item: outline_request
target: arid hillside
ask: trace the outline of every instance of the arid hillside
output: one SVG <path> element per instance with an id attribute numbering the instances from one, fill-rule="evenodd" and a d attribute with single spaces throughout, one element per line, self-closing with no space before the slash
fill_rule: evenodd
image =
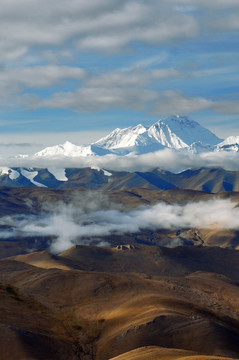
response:
<path id="1" fill-rule="evenodd" d="M 204 355 L 203 359 L 219 357 L 239 358 L 239 301 L 238 252 L 217 248 L 181 248 L 169 249 L 157 247 L 141 246 L 134 248 L 130 246 L 119 246 L 115 249 L 76 247 L 58 256 L 52 256 L 46 252 L 34 253 L 0 261 L 1 279 L 1 352 L 4 359 L 57 359 L 89 359 L 106 360 L 122 355 L 121 359 L 149 359 L 147 352 L 152 350 L 155 356 L 162 356 L 166 352 L 169 359 L 178 359 L 189 355 L 196 360 L 198 355 Z M 184 249 L 190 249 L 185 254 Z"/>

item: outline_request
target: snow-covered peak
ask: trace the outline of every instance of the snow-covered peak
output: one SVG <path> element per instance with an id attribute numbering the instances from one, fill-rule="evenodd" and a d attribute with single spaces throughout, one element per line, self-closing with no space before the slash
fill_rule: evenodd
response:
<path id="1" fill-rule="evenodd" d="M 48 147 L 35 154 L 34 156 L 39 157 L 49 157 L 64 156 L 71 157 L 86 156 L 90 156 L 94 155 L 92 151 L 90 146 L 79 146 L 75 145 L 68 141 L 67 141 L 63 144 L 57 145 L 50 147 Z"/>
<path id="2" fill-rule="evenodd" d="M 140 124 L 134 127 L 123 128 L 125 129 L 123 129 L 117 128 L 108 135 L 94 143 L 94 145 L 108 149 L 115 149 L 127 147 L 132 147 L 136 145 L 137 145 L 137 140 L 138 136 L 146 132 L 146 128 L 142 125 Z"/>
<path id="3" fill-rule="evenodd" d="M 216 146 L 216 151 L 220 152 L 221 151 L 231 151 L 238 152 L 239 150 L 239 136 L 230 136 Z"/>
<path id="4" fill-rule="evenodd" d="M 198 122 L 189 119 L 186 117 L 177 115 L 175 116 L 168 117 L 158 120 L 152 127 L 157 127 L 160 129 L 166 129 L 172 134 L 176 135 L 180 139 L 182 143 L 189 146 L 195 142 L 201 142 L 207 144 L 214 145 L 218 144 L 221 140 L 209 130 L 201 126 Z M 181 146 L 184 147 L 186 146 Z M 173 145 L 173 141 L 172 144 Z"/>
<path id="5" fill-rule="evenodd" d="M 225 139 L 225 140 L 218 144 L 218 146 L 231 145 L 233 145 L 238 144 L 239 146 L 239 136 L 230 136 Z"/>
<path id="6" fill-rule="evenodd" d="M 168 148 L 179 150 L 187 150 L 198 153 L 210 151 L 222 151 L 220 145 L 230 148 L 229 143 L 239 143 L 239 137 L 230 137 L 220 144 L 221 140 L 209 130 L 203 127 L 198 123 L 183 116 L 176 115 L 160 119 L 151 126 L 147 128 L 140 124 L 136 126 L 121 129 L 117 128 L 107 135 L 89 146 L 77 146 L 68 141 L 62 144 L 45 148 L 34 155 L 36 157 L 47 157 L 51 158 L 58 157 L 79 157 L 104 156 L 109 154 L 122 155 L 126 155 L 130 153 L 139 154 L 143 154 L 157 151 L 161 149 Z M 237 149 L 239 149 L 239 145 L 235 145 Z"/>
<path id="7" fill-rule="evenodd" d="M 167 124 L 161 121 L 158 121 L 148 129 L 147 133 L 148 133 L 149 138 L 153 139 L 157 142 L 166 147 L 178 149 L 184 148 L 188 146 L 188 144 L 183 141 Z"/>

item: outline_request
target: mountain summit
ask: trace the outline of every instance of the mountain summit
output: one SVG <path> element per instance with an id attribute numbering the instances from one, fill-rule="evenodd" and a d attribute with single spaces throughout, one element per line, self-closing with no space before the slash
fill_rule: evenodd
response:
<path id="1" fill-rule="evenodd" d="M 137 148 L 150 146 L 158 144 L 159 148 L 166 147 L 177 149 L 187 148 L 187 147 L 196 142 L 202 142 L 211 145 L 215 145 L 222 141 L 218 137 L 195 121 L 190 120 L 186 117 L 178 116 L 173 116 L 161 119 L 148 128 L 145 127 L 140 124 L 134 127 L 130 127 L 122 129 L 118 128 L 105 137 L 97 141 L 94 145 L 107 149 L 115 150 L 115 149 L 135 147 Z"/>

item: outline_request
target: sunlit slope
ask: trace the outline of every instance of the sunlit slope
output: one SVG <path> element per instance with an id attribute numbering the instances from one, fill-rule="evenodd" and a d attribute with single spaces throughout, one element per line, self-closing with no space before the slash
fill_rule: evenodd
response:
<path id="1" fill-rule="evenodd" d="M 228 360 L 231 358 L 225 357 L 197 355 L 192 352 L 184 350 L 170 349 L 150 346 L 148 347 L 144 347 L 136 349 L 116 357 L 109 359 L 112 360 L 168 360 Z"/>
<path id="2" fill-rule="evenodd" d="M 51 255 L 46 251 L 17 256 L 13 259 L 42 268 L 57 268 L 87 271 L 123 273 L 140 273 L 152 276 L 185 276 L 197 271 L 210 272 L 224 275 L 238 281 L 239 267 L 239 252 L 235 250 L 224 249 L 217 247 L 183 247 L 169 248 L 154 246 L 147 246 L 143 245 L 129 246 L 124 245 L 113 248 L 108 248 L 77 245 L 59 255 Z"/>
<path id="3" fill-rule="evenodd" d="M 236 278 L 236 266 L 234 272 L 234 280 L 219 274 L 204 272 L 196 272 L 193 267 L 186 277 L 182 274 L 175 275 L 175 262 L 169 262 L 167 272 L 153 274 L 141 273 L 142 257 L 139 257 L 137 274 L 136 263 L 133 272 L 121 272 L 120 262 L 115 264 L 115 271 L 79 270 L 43 269 L 25 264 L 15 260 L 0 260 L 0 279 L 2 296 L 0 302 L 2 316 L 0 322 L 2 330 L 1 351 L 10 352 L 9 359 L 16 358 L 20 347 L 25 355 L 24 359 L 43 359 L 39 356 L 30 356 L 32 346 L 38 348 L 41 344 L 44 354 L 48 352 L 50 342 L 52 349 L 59 348 L 57 344 L 59 340 L 66 351 L 78 339 L 85 352 L 81 359 L 86 359 L 87 350 L 93 353 L 96 360 L 106 360 L 135 349 L 146 346 L 156 346 L 193 351 L 199 354 L 239 358 L 239 306 L 238 269 Z M 11 348 L 7 345 L 7 338 L 19 336 Z M 51 356 L 50 359 L 64 359 L 57 349 L 57 354 Z M 126 262 L 129 267 L 130 262 L 128 258 Z M 105 257 L 104 262 L 109 263 Z M 202 262 L 207 262 L 206 257 Z M 121 251 L 124 257 L 125 252 Z M 33 340 L 28 339 L 32 336 Z"/>

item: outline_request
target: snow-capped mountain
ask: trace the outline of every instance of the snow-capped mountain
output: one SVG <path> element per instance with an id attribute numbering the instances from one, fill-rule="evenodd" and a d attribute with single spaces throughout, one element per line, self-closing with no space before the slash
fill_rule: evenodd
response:
<path id="1" fill-rule="evenodd" d="M 173 116 L 167 118 L 161 119 L 148 128 L 145 127 L 140 124 L 134 127 L 130 127 L 123 129 L 118 128 L 105 137 L 95 142 L 95 145 L 107 149 L 113 150 L 122 148 L 143 147 L 147 147 L 156 144 L 160 145 L 163 147 L 178 149 L 186 148 L 195 142 L 199 142 L 212 145 L 218 144 L 221 140 L 209 130 L 203 127 L 197 122 L 190 120 L 186 117 L 178 116 Z"/>
<path id="2" fill-rule="evenodd" d="M 158 121 L 148 128 L 140 124 L 134 127 L 130 127 L 122 129 L 118 128 L 114 130 L 108 135 L 89 145 L 83 146 L 75 145 L 67 141 L 63 144 L 48 147 L 38 152 L 33 156 L 37 158 L 42 157 L 46 158 L 63 157 L 86 157 L 103 156 L 108 154 L 125 155 L 132 153 L 136 155 L 144 154 L 157 151 L 165 148 L 169 148 L 181 151 L 188 151 L 192 153 L 197 153 L 228 150 L 236 152 L 239 148 L 239 137 L 231 137 L 223 141 L 215 135 L 209 130 L 205 128 L 195 121 L 191 120 L 186 117 L 180 116 L 172 116 L 158 120 Z"/>
<path id="3" fill-rule="evenodd" d="M 216 151 L 234 151 L 238 152 L 239 150 L 239 136 L 230 136 L 216 146 Z"/>

